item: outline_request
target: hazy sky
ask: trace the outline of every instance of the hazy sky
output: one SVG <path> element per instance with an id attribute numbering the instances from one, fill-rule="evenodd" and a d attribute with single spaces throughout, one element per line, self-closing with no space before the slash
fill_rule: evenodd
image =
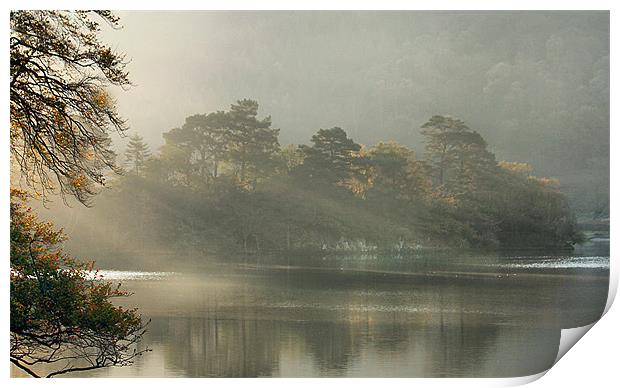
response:
<path id="1" fill-rule="evenodd" d="M 499 158 L 531 162 L 541 174 L 559 177 L 569 184 L 606 186 L 608 180 L 609 130 L 609 14 L 605 12 L 197 12 L 142 12 L 119 12 L 124 29 L 116 31 L 105 29 L 102 38 L 132 59 L 128 69 L 136 86 L 127 92 L 116 93 L 120 112 L 128 119 L 133 130 L 141 134 L 155 150 L 163 141 L 160 133 L 181 125 L 187 115 L 225 109 L 238 98 L 258 99 L 262 114 L 271 115 L 275 127 L 281 128 L 280 143 L 305 143 L 317 129 L 341 125 L 359 143 L 371 144 L 381 140 L 396 140 L 423 151 L 419 128 L 432 114 L 456 115 L 482 134 Z"/>

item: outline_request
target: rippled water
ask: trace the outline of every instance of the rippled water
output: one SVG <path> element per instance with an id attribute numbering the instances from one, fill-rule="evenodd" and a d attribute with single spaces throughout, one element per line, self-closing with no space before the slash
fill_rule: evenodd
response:
<path id="1" fill-rule="evenodd" d="M 159 280 L 167 278 L 176 274 L 173 272 L 152 272 L 132 271 L 110 270 L 98 270 L 98 275 L 102 276 L 104 280 Z"/>
<path id="2" fill-rule="evenodd" d="M 528 257 L 519 262 L 506 264 L 507 267 L 522 268 L 548 268 L 552 269 L 571 268 L 588 268 L 609 269 L 609 257 L 607 256 L 566 257 L 554 257 L 544 256 L 535 258 Z"/>
<path id="3" fill-rule="evenodd" d="M 552 366 L 558 350 L 561 329 L 586 325 L 599 318 L 605 305 L 608 290 L 609 256 L 604 254 L 609 245 L 590 247 L 572 254 L 485 255 L 398 257 L 326 257 L 311 263 L 287 257 L 285 265 L 276 259 L 260 258 L 203 267 L 191 272 L 148 272 L 108 270 L 99 272 L 108 280 L 122 280 L 125 289 L 133 291 L 134 295 L 120 302 L 125 305 L 138 307 L 145 318 L 153 320 L 140 346 L 152 349 L 129 367 L 99 370 L 73 376 L 210 377 L 261 376 L 309 377 L 313 376 L 392 377 L 483 377 L 523 376 L 540 372 Z"/>

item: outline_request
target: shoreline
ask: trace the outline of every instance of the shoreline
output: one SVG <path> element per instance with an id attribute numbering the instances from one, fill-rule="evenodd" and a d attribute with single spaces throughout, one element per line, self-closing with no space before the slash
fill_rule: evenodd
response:
<path id="1" fill-rule="evenodd" d="M 228 271 L 244 273 L 257 273 L 292 274 L 296 275 L 307 274 L 314 274 L 328 276 L 341 276 L 359 278 L 371 276 L 387 280 L 429 279 L 488 280 L 506 281 L 536 279 L 560 280 L 609 281 L 609 269 L 598 268 L 594 269 L 589 268 L 575 269 L 548 269 L 533 271 L 475 271 L 441 270 L 407 271 L 355 268 L 343 268 L 273 264 L 231 263 L 211 263 L 207 265 L 203 265 L 199 267 L 207 275 L 217 275 L 221 270 L 224 275 Z M 177 268 L 177 271 L 156 272 L 133 269 L 101 269 L 100 272 L 119 273 L 131 273 L 156 274 L 155 278 L 138 276 L 126 278 L 104 276 L 103 281 L 119 280 L 124 281 L 163 280 L 169 275 L 201 275 L 196 270 L 188 271 Z M 159 279 L 157 275 L 165 275 Z"/>
<path id="2" fill-rule="evenodd" d="M 488 279 L 507 279 L 530 278 L 552 278 L 556 279 L 560 278 L 586 280 L 603 280 L 608 281 L 609 277 L 609 270 L 600 269 L 595 272 L 604 272 L 600 274 L 591 274 L 592 270 L 588 269 L 589 274 L 561 273 L 534 273 L 521 271 L 513 272 L 485 272 L 463 271 L 448 271 L 444 270 L 430 271 L 423 272 L 423 271 L 412 272 L 370 269 L 345 269 L 325 268 L 305 266 L 292 266 L 267 264 L 263 265 L 249 264 L 239 264 L 235 266 L 241 269 L 258 271 L 262 270 L 283 271 L 307 271 L 312 272 L 340 274 L 344 273 L 352 275 L 378 275 L 395 277 L 424 278 L 435 278 Z"/>

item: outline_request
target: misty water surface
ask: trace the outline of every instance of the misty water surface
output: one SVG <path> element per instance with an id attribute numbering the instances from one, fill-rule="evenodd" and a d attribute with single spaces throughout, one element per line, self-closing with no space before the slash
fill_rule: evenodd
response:
<path id="1" fill-rule="evenodd" d="M 608 287 L 609 242 L 597 242 L 568 255 L 541 252 L 515 255 L 421 255 L 426 258 L 377 259 L 358 257 L 356 267 L 346 258 L 326 258 L 324 266 L 291 268 L 266 261 L 209 266 L 194 272 L 102 271 L 106 278 L 122 280 L 125 288 L 136 293 L 122 303 L 138 306 L 145 318 L 152 320 L 141 345 L 153 349 L 130 367 L 105 369 L 71 376 L 212 377 L 284 376 L 289 377 L 334 376 L 434 377 L 449 376 L 520 376 L 538 373 L 552 366 L 557 354 L 561 329 L 586 325 L 599 318 L 604 308 Z M 448 262 L 457 271 L 441 271 L 442 262 Z M 378 261 L 385 261 L 386 271 Z"/>

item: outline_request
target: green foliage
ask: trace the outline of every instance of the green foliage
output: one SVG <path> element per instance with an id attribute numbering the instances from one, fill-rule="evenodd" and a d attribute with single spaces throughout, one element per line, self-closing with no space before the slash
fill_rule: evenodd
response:
<path id="1" fill-rule="evenodd" d="M 10 362 L 33 376 L 39 377 L 38 367 L 42 365 L 58 368 L 46 376 L 49 377 L 74 371 L 95 369 L 113 365 L 122 366 L 131 364 L 133 359 L 142 353 L 135 348 L 144 331 L 144 326 L 137 312 L 113 304 L 110 299 L 127 295 L 116 286 L 104 281 L 92 269 L 92 263 L 81 263 L 64 254 L 60 247 L 65 238 L 62 231 L 55 230 L 52 224 L 40 222 L 30 208 L 26 208 L 23 202 L 24 194 L 16 191 L 11 191 L 10 258 L 10 323 L 11 341 Z"/>
<path id="2" fill-rule="evenodd" d="M 523 245 L 537 247 L 552 246 L 563 248 L 579 242 L 583 239 L 581 233 L 577 231 L 575 218 L 564 195 L 559 191 L 559 182 L 551 179 L 533 177 L 504 167 L 498 174 L 497 182 L 502 188 L 496 205 L 495 214 L 498 224 L 498 239 L 505 246 L 514 246 Z"/>
<path id="3" fill-rule="evenodd" d="M 241 186 L 254 187 L 257 181 L 275 171 L 280 161 L 279 156 L 278 129 L 271 128 L 271 119 L 267 117 L 261 120 L 257 119 L 258 105 L 256 101 L 245 99 L 232 105 L 229 112 L 220 111 L 208 114 L 199 114 L 188 117 L 182 127 L 173 129 L 163 135 L 166 143 L 162 151 L 162 158 L 169 168 L 167 179 L 182 185 L 188 185 L 201 189 L 212 186 L 222 173 L 234 176 Z"/>
<path id="4" fill-rule="evenodd" d="M 299 166 L 303 164 L 306 156 L 302 148 L 296 145 L 291 144 L 284 147 L 280 149 L 280 157 L 282 166 L 285 172 L 289 174 Z"/>
<path id="5" fill-rule="evenodd" d="M 137 175 L 142 175 L 147 161 L 150 156 L 150 151 L 148 145 L 144 143 L 143 139 L 140 135 L 136 133 L 129 138 L 129 142 L 125 154 L 127 170 L 131 173 Z"/>
<path id="6" fill-rule="evenodd" d="M 64 200 L 68 193 L 87 206 L 98 185 L 103 185 L 108 170 L 119 171 L 109 136 L 110 131 L 124 132 L 127 128 L 107 90 L 109 86 L 130 86 L 124 57 L 99 41 L 100 21 L 118 28 L 118 18 L 109 11 L 20 11 L 10 12 L 10 126 L 11 164 L 20 170 L 15 184 L 25 184 L 38 198 L 59 191 Z M 33 377 L 41 377 L 41 369 L 52 370 L 47 377 L 78 371 L 130 364 L 141 352 L 135 348 L 145 330 L 140 317 L 135 311 L 113 305 L 111 298 L 127 295 L 92 272 L 92 264 L 82 263 L 65 255 L 60 247 L 66 237 L 49 223 L 39 222 L 31 209 L 24 206 L 26 193 L 11 189 L 10 258 L 10 362 Z M 132 137 L 127 155 L 136 174 L 140 173 L 148 153 L 138 137 Z"/>
<path id="7" fill-rule="evenodd" d="M 444 116 L 434 116 L 422 126 L 422 132 L 426 139 L 426 155 L 436 184 L 440 189 L 457 196 L 463 195 L 474 190 L 482 183 L 486 175 L 497 167 L 494 155 L 487 150 L 487 144 L 479 133 L 470 129 L 463 121 Z"/>
<path id="8" fill-rule="evenodd" d="M 368 197 L 376 196 L 381 200 L 392 198 L 400 199 L 409 202 L 419 201 L 424 199 L 428 195 L 430 188 L 430 181 L 427 176 L 426 169 L 426 163 L 416 160 L 414 152 L 406 147 L 393 142 L 387 143 L 380 143 L 371 148 L 368 154 L 371 168 L 369 181 L 370 183 Z"/>
<path id="9" fill-rule="evenodd" d="M 229 160 L 234 170 L 235 175 L 243 185 L 250 183 L 255 186 L 257 180 L 275 169 L 275 156 L 279 149 L 278 137 L 279 129 L 271 129 L 271 117 L 266 117 L 261 120 L 257 119 L 258 109 L 258 102 L 247 99 L 243 99 L 232 105 L 228 114 L 228 123 L 227 127 L 228 135 L 231 145 L 229 149 Z"/>
<path id="10" fill-rule="evenodd" d="M 572 215 L 564 197 L 552 181 L 533 177 L 529 166 L 517 163 L 497 162 L 479 133 L 468 128 L 463 121 L 436 115 L 422 128 L 428 139 L 427 157 L 421 160 L 406 146 L 393 142 L 383 142 L 367 148 L 357 143 L 341 128 L 321 129 L 311 138 L 311 145 L 278 147 L 277 130 L 270 129 L 270 119 L 256 120 L 257 103 L 242 99 L 231 111 L 190 116 L 183 127 L 164 133 L 166 143 L 158 155 L 147 162 L 143 177 L 124 177 L 116 189 L 100 198 L 102 223 L 124 231 L 117 245 L 152 246 L 154 241 L 170 250 L 184 249 L 202 254 L 230 252 L 343 249 L 408 249 L 420 246 L 435 247 L 565 247 L 578 240 Z M 212 165 L 217 160 L 217 175 Z M 127 209 L 112 212 L 105 209 Z"/>
<path id="11" fill-rule="evenodd" d="M 341 184 L 352 178 L 355 168 L 360 163 L 357 152 L 361 150 L 361 146 L 348 137 L 345 131 L 338 127 L 328 129 L 320 129 L 311 139 L 313 146 L 308 146 L 302 145 L 301 148 L 305 155 L 304 163 L 300 169 L 300 173 L 303 177 L 312 181 L 317 181 L 333 184 Z"/>
<path id="12" fill-rule="evenodd" d="M 225 112 L 220 111 L 205 115 L 196 115 L 188 117 L 182 127 L 173 129 L 163 135 L 169 148 L 168 153 L 181 167 L 187 181 L 200 185 L 207 184 L 217 178 L 220 165 L 225 160 L 230 144 L 227 130 L 228 122 L 228 117 Z M 176 152 L 177 156 L 171 156 Z"/>

